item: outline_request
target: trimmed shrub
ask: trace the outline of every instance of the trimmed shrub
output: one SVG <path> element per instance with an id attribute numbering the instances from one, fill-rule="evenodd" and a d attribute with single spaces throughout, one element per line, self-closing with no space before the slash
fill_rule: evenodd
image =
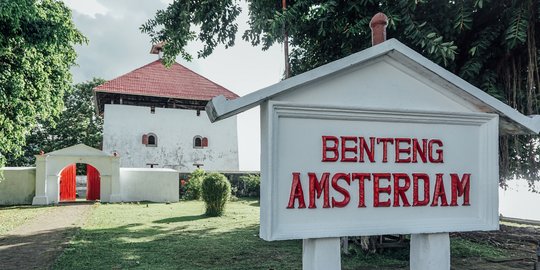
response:
<path id="1" fill-rule="evenodd" d="M 205 171 L 201 169 L 197 169 L 191 173 L 189 180 L 186 182 L 185 187 L 186 189 L 185 194 L 185 198 L 188 200 L 197 200 L 201 198 L 202 188 L 202 184 L 203 180 L 206 175 Z"/>
<path id="2" fill-rule="evenodd" d="M 251 174 L 249 175 L 244 175 L 240 176 L 240 182 L 243 184 L 244 188 L 244 194 L 245 196 L 254 197 L 259 197 L 260 193 L 260 176 L 258 175 Z"/>
<path id="3" fill-rule="evenodd" d="M 226 203 L 230 197 L 231 193 L 231 187 L 230 183 L 226 177 L 222 174 L 216 173 L 212 173 L 205 176 L 202 185 L 202 197 L 205 203 L 206 207 L 206 215 L 211 216 L 219 216 L 223 215 Z"/>

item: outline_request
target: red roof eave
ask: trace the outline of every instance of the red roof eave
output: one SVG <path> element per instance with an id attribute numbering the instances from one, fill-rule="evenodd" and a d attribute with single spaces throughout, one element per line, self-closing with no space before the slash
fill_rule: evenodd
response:
<path id="1" fill-rule="evenodd" d="M 160 59 L 96 87 L 93 91 L 104 93 L 149 96 L 180 99 L 195 100 L 209 100 L 216 96 L 223 95 L 228 99 L 235 99 L 240 96 L 221 86 L 177 63 L 173 63 L 171 67 L 167 68 L 162 64 Z"/>

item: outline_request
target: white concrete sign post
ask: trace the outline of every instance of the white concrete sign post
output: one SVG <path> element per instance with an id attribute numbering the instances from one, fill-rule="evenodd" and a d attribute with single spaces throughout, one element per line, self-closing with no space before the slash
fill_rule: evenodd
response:
<path id="1" fill-rule="evenodd" d="M 207 105 L 207 113 L 213 122 L 239 113 L 257 105 L 261 106 L 261 219 L 260 236 L 266 240 L 303 239 L 303 269 L 341 269 L 339 237 L 391 234 L 411 234 L 411 269 L 418 270 L 450 269 L 450 254 L 449 231 L 498 230 L 498 133 L 538 133 L 540 126 L 538 119 L 522 115 L 511 108 L 428 60 L 396 40 L 389 40 L 378 45 L 235 100 L 216 97 Z"/>

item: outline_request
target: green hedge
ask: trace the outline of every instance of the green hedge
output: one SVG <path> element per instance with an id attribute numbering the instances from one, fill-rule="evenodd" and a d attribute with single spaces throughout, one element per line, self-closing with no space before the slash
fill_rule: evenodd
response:
<path id="1" fill-rule="evenodd" d="M 185 191 L 184 198 L 188 200 L 197 200 L 201 198 L 202 188 L 202 184 L 203 180 L 206 175 L 205 171 L 201 169 L 197 169 L 192 173 L 191 174 L 189 179 L 185 184 Z"/>

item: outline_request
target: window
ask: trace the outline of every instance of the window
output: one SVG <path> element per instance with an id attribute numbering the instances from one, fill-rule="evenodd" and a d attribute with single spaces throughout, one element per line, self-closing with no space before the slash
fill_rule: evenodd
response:
<path id="1" fill-rule="evenodd" d="M 157 144 L 157 139 L 155 135 L 152 134 L 148 136 L 148 145 L 146 146 L 156 146 Z"/>
<path id="2" fill-rule="evenodd" d="M 196 135 L 193 140 L 193 147 L 196 148 L 203 148 L 208 147 L 208 139 L 205 137 L 201 137 L 203 136 Z"/>
<path id="3" fill-rule="evenodd" d="M 194 137 L 194 143 L 193 141 L 194 148 L 202 148 L 202 137 L 197 135 L 197 136 Z"/>
<path id="4" fill-rule="evenodd" d="M 152 133 L 147 133 L 149 134 L 144 134 L 142 137 L 142 144 L 146 145 L 148 147 L 156 147 L 157 145 L 158 140 L 157 135 L 156 135 Z"/>

